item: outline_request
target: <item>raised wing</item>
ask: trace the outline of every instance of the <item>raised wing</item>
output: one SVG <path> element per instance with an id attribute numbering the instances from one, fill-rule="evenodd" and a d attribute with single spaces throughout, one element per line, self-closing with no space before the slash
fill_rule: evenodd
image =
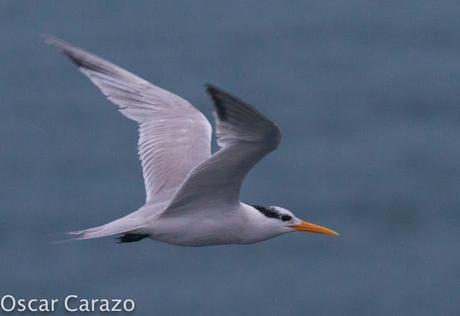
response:
<path id="1" fill-rule="evenodd" d="M 238 205 L 241 185 L 247 173 L 261 159 L 276 148 L 280 141 L 281 134 L 277 126 L 244 102 L 213 86 L 208 85 L 207 90 L 214 102 L 216 110 L 215 112 L 217 141 L 221 149 L 201 164 L 194 168 L 174 197 L 170 204 L 162 215 L 166 216 L 172 215 L 178 212 L 198 210 L 216 206 L 222 207 L 223 211 L 226 206 Z"/>
<path id="2" fill-rule="evenodd" d="M 210 142 L 212 129 L 206 118 L 187 101 L 178 96 L 160 88 L 149 82 L 117 66 L 94 55 L 54 37 L 45 36 L 45 42 L 57 48 L 73 61 L 79 68 L 102 92 L 110 101 L 119 106 L 119 111 L 127 117 L 139 123 L 139 134 L 138 149 L 143 171 L 146 193 L 146 203 L 169 201 L 173 196 L 191 169 L 210 157 Z"/>

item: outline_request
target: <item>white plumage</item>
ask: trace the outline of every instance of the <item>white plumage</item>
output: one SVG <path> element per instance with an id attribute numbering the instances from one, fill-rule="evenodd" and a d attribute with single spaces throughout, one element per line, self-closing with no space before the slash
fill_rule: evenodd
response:
<path id="1" fill-rule="evenodd" d="M 335 235 L 334 231 L 298 219 L 289 211 L 280 207 L 250 206 L 239 201 L 241 185 L 246 175 L 257 162 L 277 147 L 281 138 L 280 132 L 276 125 L 244 102 L 209 84 L 206 89 L 214 101 L 217 142 L 221 149 L 211 156 L 211 126 L 205 117 L 187 101 L 105 60 L 54 37 L 45 36 L 46 42 L 60 50 L 76 64 L 79 68 L 119 109 L 122 114 L 138 123 L 139 127 L 138 149 L 143 171 L 146 194 L 145 204 L 138 210 L 124 217 L 104 225 L 71 233 L 75 235 L 75 239 L 89 239 L 121 234 L 120 242 L 136 241 L 146 237 L 178 245 L 197 246 L 217 244 L 250 243 L 264 240 L 290 231 L 299 230 Z"/>

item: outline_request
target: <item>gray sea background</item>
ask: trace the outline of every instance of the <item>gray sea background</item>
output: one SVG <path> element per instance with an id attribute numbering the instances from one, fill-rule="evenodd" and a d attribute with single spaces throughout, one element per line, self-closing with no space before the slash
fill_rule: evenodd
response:
<path id="1" fill-rule="evenodd" d="M 130 298 L 136 300 L 136 315 L 458 315 L 460 306 L 460 5 L 458 1 L 216 1 L 144 1 L 1 1 L 0 6 L 0 293 L 29 298 L 62 298 L 72 293 L 84 298 Z M 204 91 L 204 84 L 210 82 L 244 99 L 277 123 L 284 134 L 281 146 L 254 168 L 245 182 L 241 195 L 244 202 L 284 206 L 303 218 L 341 232 L 340 238 L 307 234 L 290 234 L 255 245 L 185 248 L 149 241 L 119 246 L 112 238 L 82 242 L 54 243 L 67 231 L 98 225 L 128 213 L 142 205 L 145 196 L 140 165 L 136 152 L 137 124 L 123 117 L 83 75 L 59 53 L 42 43 L 40 33 L 51 33 L 97 54 L 189 100 L 211 120 L 212 103 Z"/>

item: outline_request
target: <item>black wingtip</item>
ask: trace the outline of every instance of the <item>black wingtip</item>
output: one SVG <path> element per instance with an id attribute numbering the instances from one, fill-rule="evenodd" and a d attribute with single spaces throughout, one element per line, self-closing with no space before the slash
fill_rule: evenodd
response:
<path id="1" fill-rule="evenodd" d="M 216 97 L 220 95 L 221 97 L 230 96 L 231 96 L 229 93 L 220 88 L 215 85 L 209 83 L 205 83 L 206 91 L 212 96 L 216 96 Z"/>
<path id="2" fill-rule="evenodd" d="M 207 93 L 210 95 L 214 102 L 214 103 L 218 117 L 222 122 L 226 119 L 227 115 L 221 96 L 226 94 L 225 92 L 213 85 L 208 83 L 205 84 L 205 85 Z"/>
<path id="3" fill-rule="evenodd" d="M 46 34 L 42 34 L 42 37 L 45 43 L 55 48 L 61 52 L 67 57 L 76 65 L 83 68 L 100 72 L 104 72 L 104 69 L 100 67 L 97 63 L 89 62 L 82 54 L 92 55 L 91 53 L 87 52 L 82 49 L 77 47 L 72 44 L 54 36 Z"/>
<path id="4" fill-rule="evenodd" d="M 208 93 L 213 94 L 211 93 L 222 92 L 222 90 L 216 86 L 212 84 L 208 83 L 205 83 L 204 85 Z"/>
<path id="5" fill-rule="evenodd" d="M 212 84 L 206 83 L 205 85 L 206 91 L 213 99 L 218 97 L 219 96 L 227 95 L 229 94 L 223 91 L 223 90 Z"/>

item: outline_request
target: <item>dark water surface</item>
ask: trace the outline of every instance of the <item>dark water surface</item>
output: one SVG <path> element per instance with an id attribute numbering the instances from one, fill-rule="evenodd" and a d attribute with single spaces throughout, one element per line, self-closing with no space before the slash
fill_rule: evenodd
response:
<path id="1" fill-rule="evenodd" d="M 186 1 L 182 2 L 124 1 L 35 2 L 3 1 L 0 5 L 0 136 L 0 293 L 26 297 L 62 297 L 71 293 L 90 298 L 134 298 L 138 315 L 457 315 L 460 305 L 460 138 L 460 6 L 458 1 L 421 1 L 277 1 Z M 182 248 L 149 241 L 117 246 L 112 239 L 55 244 L 62 232 L 97 225 L 138 208 L 144 199 L 144 190 L 136 148 L 136 124 L 122 117 L 91 83 L 60 55 L 40 42 L 39 33 L 51 33 L 93 51 L 186 98 L 211 118 L 212 104 L 204 92 L 203 83 L 210 82 L 229 90 L 257 107 L 281 127 L 284 139 L 280 147 L 254 169 L 244 186 L 242 200 L 252 203 L 280 205 L 311 221 L 336 229 L 342 235 L 338 238 L 294 233 L 256 245 L 197 248 Z"/>

